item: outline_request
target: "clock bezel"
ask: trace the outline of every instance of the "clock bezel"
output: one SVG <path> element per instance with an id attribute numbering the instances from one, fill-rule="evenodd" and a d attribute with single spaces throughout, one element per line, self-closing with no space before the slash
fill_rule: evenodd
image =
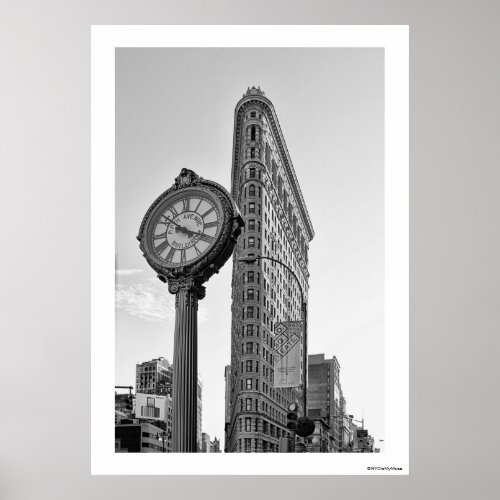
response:
<path id="1" fill-rule="evenodd" d="M 146 213 L 142 221 L 137 238 L 140 242 L 140 248 L 149 265 L 156 271 L 161 281 L 173 281 L 185 278 L 195 278 L 199 282 L 207 281 L 213 274 L 217 273 L 230 256 L 244 223 L 237 207 L 227 191 L 220 185 L 212 181 L 206 180 L 196 175 L 192 170 L 182 169 L 181 173 L 176 179 L 174 185 L 163 193 L 155 200 Z M 213 200 L 220 211 L 221 226 L 216 234 L 216 240 L 208 250 L 197 259 L 183 265 L 172 266 L 158 258 L 155 253 L 148 236 L 150 226 L 161 208 L 167 206 L 171 201 L 173 197 L 178 197 L 181 192 L 198 192 L 203 196 Z"/>

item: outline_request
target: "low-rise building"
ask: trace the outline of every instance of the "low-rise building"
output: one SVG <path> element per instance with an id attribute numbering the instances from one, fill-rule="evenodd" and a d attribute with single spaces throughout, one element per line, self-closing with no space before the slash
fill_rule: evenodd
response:
<path id="1" fill-rule="evenodd" d="M 115 452 L 120 453 L 160 453 L 164 451 L 164 447 L 160 438 L 163 431 L 161 428 L 147 422 L 141 422 L 137 419 L 130 419 L 128 420 L 123 420 L 121 424 L 115 426 Z"/>

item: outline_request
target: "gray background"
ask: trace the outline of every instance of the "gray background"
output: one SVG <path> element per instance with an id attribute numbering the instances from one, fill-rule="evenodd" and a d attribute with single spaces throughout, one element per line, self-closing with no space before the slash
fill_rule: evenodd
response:
<path id="1" fill-rule="evenodd" d="M 498 347 L 499 212 L 497 207 L 499 142 L 499 3 L 495 1 L 355 1 L 205 1 L 176 3 L 165 1 L 3 1 L 0 14 L 2 77 L 0 81 L 2 99 L 0 164 L 2 171 L 0 203 L 4 241 L 1 252 L 3 267 L 0 294 L 3 345 L 0 356 L 2 403 L 0 434 L 0 499 L 73 499 L 136 498 L 155 495 L 176 498 L 295 498 L 316 495 L 326 498 L 495 498 L 498 473 Z M 220 23 L 410 24 L 411 32 L 411 187 L 411 328 L 411 475 L 407 477 L 120 477 L 90 477 L 90 317 L 89 313 L 90 157 L 89 112 L 90 24 L 216 24 Z"/>

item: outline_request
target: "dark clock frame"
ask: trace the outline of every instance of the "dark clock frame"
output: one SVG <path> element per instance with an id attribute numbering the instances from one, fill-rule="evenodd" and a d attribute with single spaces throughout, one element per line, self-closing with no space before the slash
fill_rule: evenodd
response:
<path id="1" fill-rule="evenodd" d="M 153 203 L 147 211 L 142 221 L 137 238 L 140 243 L 140 248 L 149 265 L 157 272 L 159 279 L 163 282 L 169 282 L 169 288 L 171 292 L 176 293 L 177 286 L 170 286 L 177 284 L 180 280 L 192 279 L 200 284 L 208 280 L 213 274 L 218 273 L 220 269 L 230 257 L 242 229 L 244 222 L 236 205 L 226 190 L 217 183 L 204 179 L 191 170 L 182 169 L 180 174 L 175 180 L 174 185 L 160 195 Z M 160 205 L 167 204 L 170 198 L 184 191 L 200 190 L 203 194 L 215 197 L 222 209 L 221 213 L 222 225 L 218 238 L 206 254 L 202 255 L 199 259 L 184 266 L 169 266 L 155 255 L 148 237 L 148 229 L 150 224 L 154 223 L 153 217 Z"/>

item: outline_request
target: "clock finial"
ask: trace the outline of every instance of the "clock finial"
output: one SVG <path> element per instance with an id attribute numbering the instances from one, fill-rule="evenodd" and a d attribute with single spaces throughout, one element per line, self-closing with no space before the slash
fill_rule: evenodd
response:
<path id="1" fill-rule="evenodd" d="M 183 168 L 180 173 L 178 177 L 175 178 L 175 189 L 178 189 L 192 185 L 196 185 L 200 178 L 194 171 L 184 168 Z"/>

